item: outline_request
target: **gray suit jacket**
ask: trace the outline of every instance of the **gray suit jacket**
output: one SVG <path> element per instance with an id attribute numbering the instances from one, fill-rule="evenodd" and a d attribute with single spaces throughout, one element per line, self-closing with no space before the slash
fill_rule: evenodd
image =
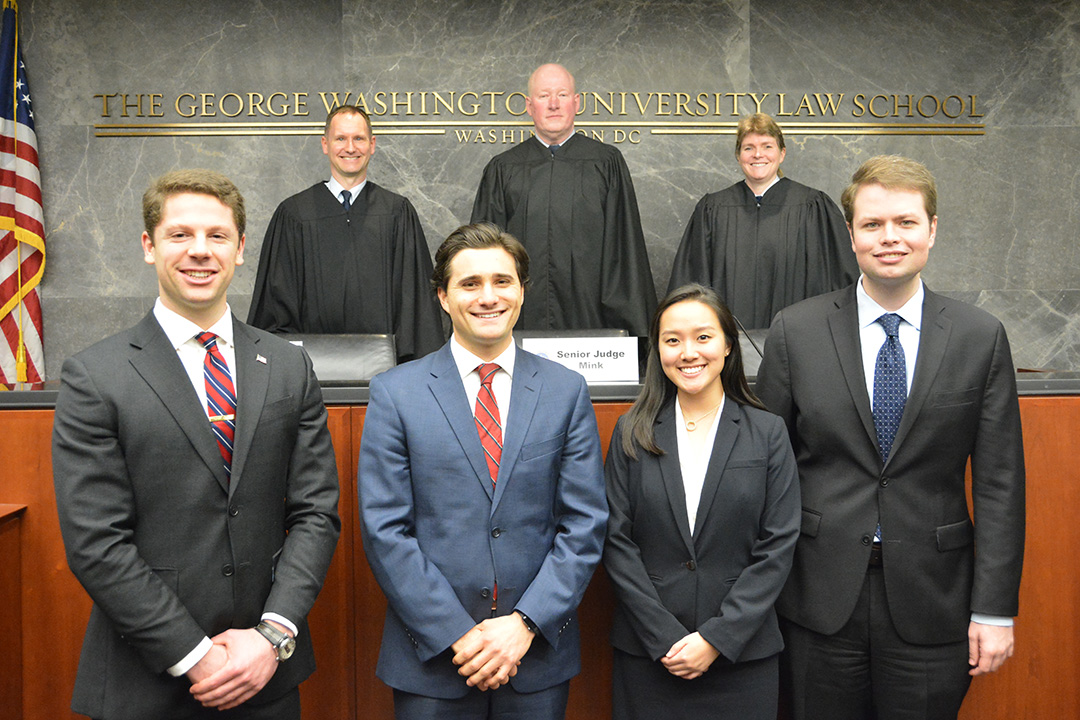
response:
<path id="1" fill-rule="evenodd" d="M 321 394 L 306 354 L 288 343 L 234 320 L 238 406 L 231 483 L 227 479 L 206 415 L 174 349 L 151 312 L 141 323 L 80 353 L 64 362 L 53 433 L 53 470 L 61 526 L 70 567 L 94 601 L 75 686 L 72 709 L 99 718 L 164 718 L 196 706 L 188 692 L 189 680 L 164 673 L 206 637 L 231 628 L 252 628 L 266 610 L 293 620 L 300 629 L 295 656 L 279 666 L 267 686 L 250 703 L 276 698 L 309 676 L 315 664 L 305 618 L 321 587 L 340 531 L 336 467 Z"/>
<path id="2" fill-rule="evenodd" d="M 911 389 L 887 465 L 880 460 L 861 358 L 855 286 L 804 301 L 780 312 L 771 326 L 757 382 L 757 395 L 787 422 L 800 473 L 803 506 L 802 527 L 791 575 L 777 605 L 780 615 L 819 633 L 832 634 L 849 619 L 863 583 L 876 524 L 880 521 L 883 539 L 884 573 L 890 613 L 899 635 L 909 643 L 928 644 L 965 640 L 971 612 L 1011 617 L 1017 613 L 1025 527 L 1024 462 L 1015 375 L 1005 331 L 998 320 L 982 310 L 926 290 L 918 354 Z M 965 469 L 970 458 L 975 522 L 969 516 L 965 490 Z"/>
<path id="3" fill-rule="evenodd" d="M 534 692 L 568 680 L 581 667 L 576 609 L 600 559 L 607 513 L 596 417 L 582 376 L 519 349 L 516 356 L 509 413 L 505 420 L 502 460 L 494 492 L 470 405 L 448 344 L 437 352 L 379 375 L 372 381 L 359 458 L 359 497 L 365 554 L 388 602 L 377 675 L 391 687 L 428 697 L 451 698 L 464 696 L 469 689 L 451 661 L 450 646 L 482 619 L 519 610 L 534 620 L 540 630 L 511 683 L 520 692 Z M 494 580 L 498 580 L 498 609 L 491 612 Z"/>
<path id="4" fill-rule="evenodd" d="M 729 399 L 723 408 L 702 490 L 695 529 L 690 529 L 676 437 L 674 401 L 666 403 L 656 421 L 653 436 L 665 454 L 657 457 L 639 448 L 637 461 L 626 455 L 620 442 L 624 418 L 617 424 L 608 453 L 606 472 L 610 515 L 603 563 L 618 598 L 611 636 L 613 646 L 625 652 L 658 660 L 681 638 L 696 630 L 730 662 L 758 659 L 774 655 L 784 648 L 773 605 L 788 575 L 799 530 L 799 492 L 795 462 L 783 423 L 775 416 L 755 408 L 740 406 Z"/>

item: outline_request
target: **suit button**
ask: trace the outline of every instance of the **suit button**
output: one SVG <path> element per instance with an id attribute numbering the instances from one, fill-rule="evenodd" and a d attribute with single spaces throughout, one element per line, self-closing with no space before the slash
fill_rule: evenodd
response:
<path id="1" fill-rule="evenodd" d="M 489 597 L 490 597 L 490 589 L 485 587 L 481 589 L 481 597 L 485 599 Z"/>
<path id="2" fill-rule="evenodd" d="M 872 539 L 869 535 L 864 535 L 861 539 L 862 545 L 866 546 L 871 544 Z"/>
<path id="3" fill-rule="evenodd" d="M 231 517 L 235 517 L 239 514 L 239 510 L 237 506 L 233 505 L 234 506 L 230 506 L 228 512 Z"/>
<path id="4" fill-rule="evenodd" d="M 234 575 L 234 567 L 230 564 L 225 564 L 222 569 L 222 574 L 227 577 L 230 577 Z"/>
<path id="5" fill-rule="evenodd" d="M 692 571 L 696 570 L 696 565 L 694 561 L 690 560 L 685 563 L 685 567 L 686 566 L 688 570 Z"/>
<path id="6" fill-rule="evenodd" d="M 884 488 L 888 487 L 890 480 L 887 478 L 882 478 L 880 482 L 880 487 Z"/>
<path id="7" fill-rule="evenodd" d="M 491 534 L 492 538 L 497 538 L 501 536 L 502 530 L 497 527 L 492 529 Z"/>

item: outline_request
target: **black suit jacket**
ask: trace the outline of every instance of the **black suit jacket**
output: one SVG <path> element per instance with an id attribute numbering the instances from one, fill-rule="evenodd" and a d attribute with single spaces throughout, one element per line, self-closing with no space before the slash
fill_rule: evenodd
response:
<path id="1" fill-rule="evenodd" d="M 267 701 L 296 686 L 314 670 L 314 657 L 304 620 L 321 586 L 339 534 L 337 473 L 320 392 L 308 359 L 298 347 L 234 320 L 238 406 L 231 483 L 226 479 L 220 454 L 197 395 L 172 345 L 151 312 L 139 325 L 81 352 L 64 363 L 53 434 L 53 470 L 61 526 L 70 567 L 94 601 L 75 686 L 72 709 L 97 718 L 165 718 L 197 706 L 188 693 L 189 681 L 165 673 L 206 637 L 231 628 L 252 628 L 266 610 L 294 621 L 300 629 L 295 656 L 279 666 L 267 686 L 249 702 Z"/>
<path id="2" fill-rule="evenodd" d="M 832 634 L 849 619 L 863 583 L 876 524 L 880 521 L 883 539 L 884 573 L 890 613 L 901 638 L 913 644 L 929 644 L 965 640 L 971 612 L 1011 617 L 1017 613 L 1025 527 L 1024 464 L 1015 375 L 1005 331 L 998 320 L 982 310 L 925 290 L 918 354 L 911 389 L 887 465 L 880 460 L 861 358 L 855 285 L 806 301 L 781 311 L 771 326 L 757 382 L 757 395 L 786 421 L 799 466 L 803 501 L 802 529 L 790 578 L 777 604 L 780 615 L 819 633 Z M 969 515 L 965 492 L 965 468 L 971 459 L 974 523 Z"/>
<path id="3" fill-rule="evenodd" d="M 784 648 L 773 606 L 788 574 L 799 528 L 799 492 L 795 462 L 783 424 L 778 417 L 752 407 L 740 406 L 728 398 L 721 414 L 699 504 L 695 532 L 690 529 L 677 445 L 674 400 L 669 401 L 661 411 L 654 427 L 655 440 L 665 454 L 657 457 L 639 448 L 637 461 L 626 456 L 621 443 L 623 417 L 616 426 L 605 465 L 610 516 L 603 562 L 618 599 L 611 636 L 613 645 L 624 652 L 659 660 L 680 638 L 696 630 L 730 662 L 770 657 Z"/>

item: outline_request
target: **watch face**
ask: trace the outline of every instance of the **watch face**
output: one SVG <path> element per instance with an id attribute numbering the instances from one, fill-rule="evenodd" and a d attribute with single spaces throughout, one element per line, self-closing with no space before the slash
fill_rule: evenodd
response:
<path id="1" fill-rule="evenodd" d="M 289 659 L 295 651 L 296 643 L 295 638 L 287 637 L 281 644 L 278 649 L 279 658 L 283 661 Z"/>

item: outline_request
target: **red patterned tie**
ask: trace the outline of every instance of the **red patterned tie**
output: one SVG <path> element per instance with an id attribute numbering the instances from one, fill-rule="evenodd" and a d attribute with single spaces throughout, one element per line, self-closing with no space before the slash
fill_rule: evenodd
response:
<path id="1" fill-rule="evenodd" d="M 500 413 L 492 388 L 492 378 L 500 368 L 496 363 L 483 363 L 476 368 L 481 380 L 481 386 L 477 397 L 474 414 L 481 443 L 484 449 L 493 488 L 496 482 L 502 449 L 502 433 Z"/>
<path id="2" fill-rule="evenodd" d="M 217 345 L 217 337 L 214 333 L 204 332 L 198 335 L 197 339 L 207 351 L 204 361 L 204 375 L 207 397 L 207 409 L 211 426 L 224 462 L 226 477 L 231 479 L 231 466 L 235 428 L 236 399 L 234 385 L 228 366 Z"/>

